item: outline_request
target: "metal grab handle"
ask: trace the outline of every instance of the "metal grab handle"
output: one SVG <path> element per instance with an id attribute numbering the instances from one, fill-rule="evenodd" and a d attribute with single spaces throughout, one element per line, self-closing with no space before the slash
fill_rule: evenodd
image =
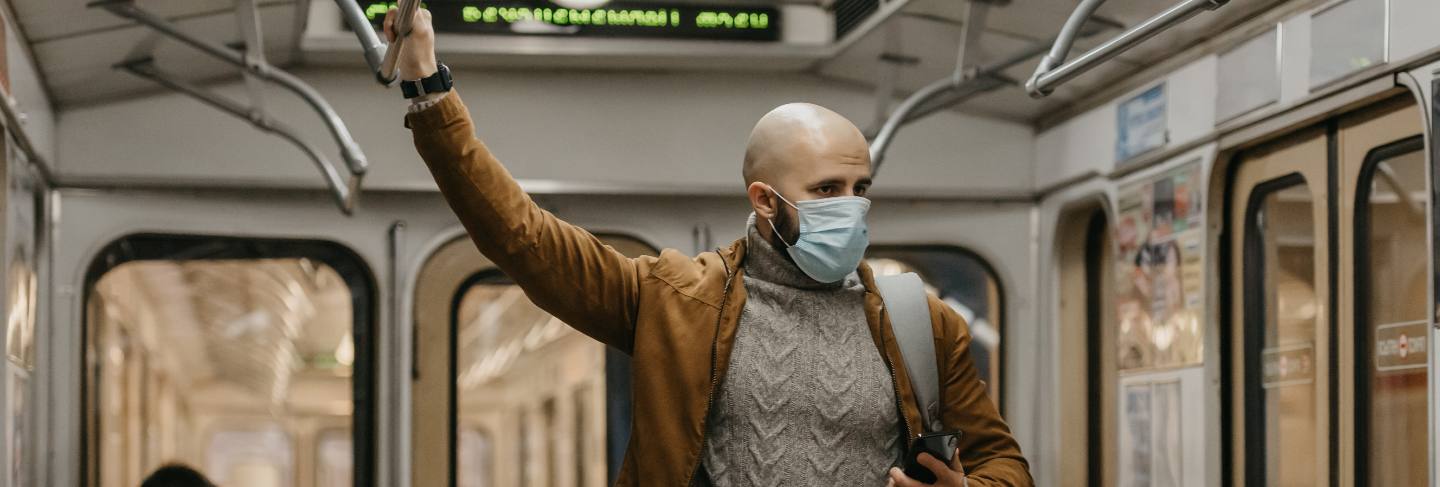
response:
<path id="1" fill-rule="evenodd" d="M 403 43 L 410 33 L 412 21 L 421 4 L 420 0 L 400 0 L 397 4 L 397 17 L 395 21 L 397 38 L 387 46 L 381 43 L 380 38 L 356 0 L 335 0 L 341 11 L 343 19 L 359 39 L 368 65 L 380 84 L 389 86 L 396 81 L 398 60 L 403 48 Z"/>
<path id="2" fill-rule="evenodd" d="M 318 149 L 299 138 L 294 128 L 272 119 L 238 103 L 207 91 L 190 83 L 179 81 L 176 76 L 164 72 L 155 67 L 152 59 L 146 58 L 120 64 L 115 67 L 121 69 L 192 97 L 206 104 L 246 120 L 262 131 L 280 136 L 294 144 L 307 154 L 317 165 L 331 190 L 336 202 L 345 214 L 351 214 L 356 205 L 357 189 L 364 174 L 352 174 L 347 178 L 342 178 L 339 171 Z"/>
<path id="3" fill-rule="evenodd" d="M 1059 85 L 1089 70 L 1169 28 L 1205 10 L 1214 10 L 1226 4 L 1230 0 L 1186 0 L 1146 20 L 1097 47 L 1062 65 L 1082 27 L 1104 0 L 1082 0 L 1064 25 L 1051 50 L 1040 62 L 1034 74 L 1026 84 L 1026 90 L 1033 97 L 1040 98 L 1048 95 Z"/>
<path id="4" fill-rule="evenodd" d="M 148 26 L 161 33 L 238 67 L 259 78 L 276 83 L 299 96 L 321 115 L 333 137 L 341 147 L 343 157 L 352 174 L 363 174 L 369 166 L 363 152 L 348 130 L 341 118 L 316 90 L 301 80 L 264 62 L 249 63 L 242 52 L 188 35 L 167 20 L 135 6 L 131 0 L 99 0 L 89 5 L 101 7 L 119 16 L 131 19 Z"/>
<path id="5" fill-rule="evenodd" d="M 962 44 L 957 67 L 952 76 L 942 78 L 918 90 L 901 102 L 889 116 L 877 133 L 870 145 L 872 176 L 878 173 L 885 160 L 885 156 L 897 133 L 903 126 L 954 105 L 999 88 L 1019 84 L 1003 75 L 1005 71 L 1045 52 L 1058 38 L 1037 42 L 1000 60 L 987 65 L 970 68 L 964 60 L 966 45 L 974 46 L 979 44 L 968 37 L 980 29 L 976 28 L 962 33 Z M 1119 29 L 1120 25 L 1108 20 L 1096 18 L 1096 22 L 1089 23 L 1077 31 L 1077 37 L 1086 38 L 1096 35 L 1107 29 Z M 971 14 L 966 17 L 983 21 L 985 14 L 975 15 Z"/>
<path id="6" fill-rule="evenodd" d="M 249 122 L 262 131 L 280 136 L 298 147 L 310 157 L 325 178 L 337 204 L 346 215 L 352 214 L 355 207 L 358 188 L 364 173 L 352 173 L 348 178 L 342 178 L 339 171 L 318 149 L 299 138 L 297 130 L 236 102 L 203 89 L 156 68 L 150 57 L 117 64 L 116 68 L 150 80 Z"/>

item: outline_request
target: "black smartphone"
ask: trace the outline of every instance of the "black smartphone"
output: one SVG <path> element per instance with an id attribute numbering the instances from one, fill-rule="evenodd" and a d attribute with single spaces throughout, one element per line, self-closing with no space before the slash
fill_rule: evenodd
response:
<path id="1" fill-rule="evenodd" d="M 921 452 L 927 453 L 944 464 L 948 465 L 954 456 L 957 444 L 962 432 L 954 431 L 923 434 L 913 439 L 906 454 L 903 469 L 904 474 L 913 479 L 929 484 L 936 483 L 937 475 L 918 461 L 918 457 Z"/>

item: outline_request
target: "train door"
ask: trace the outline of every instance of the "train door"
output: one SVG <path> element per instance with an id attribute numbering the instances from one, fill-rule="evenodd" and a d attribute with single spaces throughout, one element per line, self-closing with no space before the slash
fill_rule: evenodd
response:
<path id="1" fill-rule="evenodd" d="M 474 487 L 494 485 L 598 487 L 613 482 L 629 435 L 629 369 L 627 356 L 583 335 L 538 308 L 464 236 L 456 236 L 430 254 L 418 271 L 414 296 L 415 358 L 412 385 L 412 405 L 412 485 Z M 602 240 L 627 256 L 655 255 L 655 248 L 634 238 L 617 235 L 601 235 Z"/>
<path id="2" fill-rule="evenodd" d="M 1427 435 L 1426 395 L 1428 348 L 1426 279 L 1428 248 L 1424 233 L 1428 201 L 1418 112 L 1407 102 L 1384 102 L 1370 108 L 1294 134 L 1238 156 L 1231 182 L 1229 212 L 1229 325 L 1221 348 L 1226 348 L 1229 403 L 1228 476 L 1238 485 L 1427 485 Z"/>
<path id="3" fill-rule="evenodd" d="M 1426 158 L 1418 110 L 1408 98 L 1340 120 L 1336 139 L 1340 186 L 1340 225 L 1339 326 L 1341 356 L 1354 354 L 1340 369 L 1341 401 L 1354 406 L 1341 419 L 1342 432 L 1354 440 L 1340 442 L 1341 472 L 1351 472 L 1356 486 L 1428 485 L 1428 412 L 1427 393 L 1430 333 L 1429 263 L 1431 254 L 1426 232 L 1430 205 Z"/>
<path id="4" fill-rule="evenodd" d="M 1114 455 L 1118 433 L 1116 335 L 1109 293 L 1114 261 L 1109 221 L 1104 205 L 1095 202 L 1072 208 L 1062 214 L 1057 234 L 1060 282 L 1061 350 L 1061 396 L 1066 404 L 1060 426 L 1061 466 L 1063 485 L 1116 485 L 1118 457 Z"/>
<path id="5" fill-rule="evenodd" d="M 61 189 L 50 199 L 51 301 L 40 380 L 46 409 L 39 411 L 50 451 L 75 453 L 42 458 L 42 485 L 132 486 L 164 464 L 178 461 L 200 470 L 218 484 L 275 487 L 364 487 L 385 485 L 389 462 L 387 393 L 388 341 L 380 338 L 388 244 L 386 230 L 393 216 L 377 209 L 348 219 L 337 214 L 322 192 L 272 192 L 260 197 L 244 191 L 93 191 Z"/>

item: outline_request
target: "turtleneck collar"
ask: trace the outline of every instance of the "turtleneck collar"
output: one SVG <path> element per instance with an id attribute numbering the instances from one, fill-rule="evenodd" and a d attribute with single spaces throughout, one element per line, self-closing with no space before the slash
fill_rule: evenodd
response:
<path id="1" fill-rule="evenodd" d="M 751 213 L 747 223 L 747 231 L 746 254 L 743 265 L 746 277 L 794 288 L 819 290 L 828 289 L 840 289 L 859 282 L 857 274 L 853 271 L 843 279 L 833 283 L 821 283 L 809 277 L 791 260 L 781 253 L 785 251 L 777 248 L 758 232 L 756 215 Z"/>

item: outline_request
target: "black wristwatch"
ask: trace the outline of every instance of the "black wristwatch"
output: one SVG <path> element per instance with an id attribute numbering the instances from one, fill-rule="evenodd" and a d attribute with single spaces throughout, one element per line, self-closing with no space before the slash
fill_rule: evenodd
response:
<path id="1" fill-rule="evenodd" d="M 416 98 L 426 94 L 448 92 L 453 88 L 453 82 L 450 71 L 445 64 L 439 62 L 437 72 L 425 78 L 418 80 L 401 80 L 400 85 L 401 91 L 406 99 Z"/>

